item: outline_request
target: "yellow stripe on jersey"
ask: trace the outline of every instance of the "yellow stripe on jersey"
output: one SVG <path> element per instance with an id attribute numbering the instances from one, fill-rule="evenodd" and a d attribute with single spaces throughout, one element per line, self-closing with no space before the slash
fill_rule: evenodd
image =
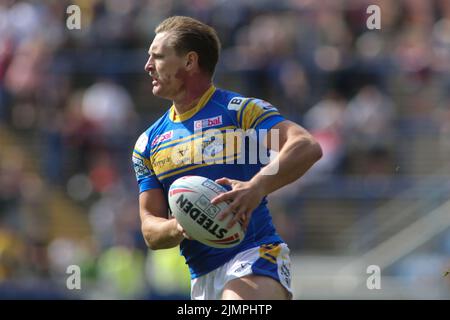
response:
<path id="1" fill-rule="evenodd" d="M 143 160 L 143 161 L 145 165 L 146 166 L 150 169 L 152 169 L 152 166 L 150 160 L 144 157 L 137 153 L 138 152 L 133 151 L 133 157 L 135 157 L 139 159 Z"/>
<path id="2" fill-rule="evenodd" d="M 257 120 L 255 124 L 252 125 L 252 128 L 256 128 L 257 126 L 257 125 L 270 116 L 277 115 L 280 113 L 276 111 L 272 111 L 274 112 L 268 112 L 268 113 L 263 115 L 260 119 Z"/>
<path id="3" fill-rule="evenodd" d="M 260 123 L 269 116 L 273 115 L 277 115 L 279 114 L 278 110 L 267 102 L 263 100 L 257 99 L 252 99 L 246 107 L 244 103 L 244 105 L 239 111 L 238 115 L 238 119 L 240 122 L 243 130 L 253 129 Z"/>
<path id="4" fill-rule="evenodd" d="M 279 244 L 275 245 L 271 244 L 265 244 L 267 245 L 262 245 L 259 249 L 259 253 L 260 257 L 265 259 L 275 264 L 278 262 L 276 260 L 281 251 L 281 245 Z"/>
<path id="5" fill-rule="evenodd" d="M 193 166 L 190 166 L 186 168 L 174 171 L 164 175 L 158 176 L 158 179 L 161 180 L 184 172 L 198 168 L 207 166 L 216 164 L 213 161 L 209 163 L 204 163 Z M 233 156 L 228 159 L 224 159 L 224 164 L 227 160 L 231 159 L 236 160 L 238 156 Z"/>
<path id="6" fill-rule="evenodd" d="M 251 101 L 246 107 L 241 109 L 242 115 L 241 114 L 242 119 L 241 124 L 242 122 L 242 128 L 243 130 L 247 130 L 251 128 L 252 123 L 260 116 L 265 112 L 265 110 L 259 107 L 256 103 L 256 101 Z"/>
<path id="7" fill-rule="evenodd" d="M 250 126 L 253 121 L 265 111 L 263 110 L 256 105 L 255 106 L 255 101 L 251 101 L 245 108 L 246 109 L 242 108 L 243 109 L 241 117 L 242 129 L 246 130 L 250 129 Z"/>
<path id="8" fill-rule="evenodd" d="M 145 158 L 139 154 L 135 151 L 133 151 L 133 156 L 143 160 L 145 161 Z"/>
<path id="9" fill-rule="evenodd" d="M 154 147 L 150 152 L 151 153 L 156 152 L 154 151 L 158 149 L 167 147 L 173 144 L 176 144 L 183 141 L 192 140 L 198 137 L 202 134 L 204 134 L 209 130 L 204 130 L 206 131 L 200 131 L 193 134 L 174 140 L 162 143 Z M 227 126 L 223 127 L 214 128 L 211 130 L 216 130 L 224 131 L 228 129 L 236 129 L 236 126 Z"/>
<path id="10" fill-rule="evenodd" d="M 215 91 L 216 90 L 215 86 L 211 85 L 208 90 L 204 93 L 195 107 L 182 114 L 176 114 L 175 111 L 173 104 L 170 109 L 169 116 L 170 120 L 174 122 L 180 122 L 185 121 L 189 119 L 205 106 L 208 101 Z"/>
<path id="11" fill-rule="evenodd" d="M 241 119 L 243 110 L 245 109 L 247 104 L 251 103 L 251 98 L 244 98 L 243 102 L 241 102 L 241 106 L 237 114 L 237 120 L 239 124 L 241 123 Z"/>
<path id="12" fill-rule="evenodd" d="M 181 169 L 192 164 L 201 164 L 205 161 L 211 161 L 217 163 L 224 159 L 236 155 L 240 157 L 242 142 L 241 132 L 232 130 L 210 130 L 203 132 L 204 136 L 199 136 L 195 139 L 191 139 L 175 144 L 169 146 L 152 154 L 150 158 L 153 170 L 159 179 L 164 179 L 160 176 L 177 169 Z M 209 139 L 214 136 L 214 140 Z M 207 134 L 211 131 L 211 135 Z"/>

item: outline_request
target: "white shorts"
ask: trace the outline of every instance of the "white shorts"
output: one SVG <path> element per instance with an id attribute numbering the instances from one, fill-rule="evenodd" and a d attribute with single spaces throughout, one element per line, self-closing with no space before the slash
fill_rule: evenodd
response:
<path id="1" fill-rule="evenodd" d="M 287 289 L 290 294 L 290 298 L 292 298 L 291 281 L 291 266 L 289 254 L 290 250 L 285 243 L 267 244 L 252 248 L 237 254 L 234 258 L 218 268 L 200 277 L 191 280 L 191 300 L 220 300 L 226 283 L 234 279 L 253 274 L 257 275 L 268 276 L 278 281 Z"/>

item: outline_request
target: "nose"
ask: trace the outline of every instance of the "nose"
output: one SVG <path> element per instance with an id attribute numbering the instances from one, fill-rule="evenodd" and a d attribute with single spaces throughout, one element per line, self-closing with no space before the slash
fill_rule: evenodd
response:
<path id="1" fill-rule="evenodd" d="M 150 56 L 146 63 L 144 67 L 144 70 L 148 72 L 152 72 L 150 71 L 154 70 L 154 69 Z"/>

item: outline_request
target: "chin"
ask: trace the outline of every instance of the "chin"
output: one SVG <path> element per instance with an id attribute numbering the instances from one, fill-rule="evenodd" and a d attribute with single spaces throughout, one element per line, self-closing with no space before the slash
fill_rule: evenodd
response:
<path id="1" fill-rule="evenodd" d="M 166 94 L 158 87 L 153 87 L 152 92 L 154 96 L 165 99 L 171 100 L 171 97 L 170 97 Z"/>
<path id="2" fill-rule="evenodd" d="M 158 87 L 153 87 L 152 90 L 153 95 L 157 96 L 158 97 L 162 97 L 160 88 Z"/>

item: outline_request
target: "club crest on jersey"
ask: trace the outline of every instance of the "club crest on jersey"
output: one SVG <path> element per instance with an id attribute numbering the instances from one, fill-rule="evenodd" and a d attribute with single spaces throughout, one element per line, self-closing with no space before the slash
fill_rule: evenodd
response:
<path id="1" fill-rule="evenodd" d="M 198 120 L 194 121 L 194 130 L 199 130 L 201 129 L 215 126 L 220 125 L 223 123 L 222 120 L 222 115 L 218 115 L 218 116 L 205 119 Z"/>
<path id="2" fill-rule="evenodd" d="M 171 130 L 155 137 L 152 142 L 151 145 L 152 147 L 159 143 L 161 143 L 170 139 L 173 137 L 173 130 Z"/>

